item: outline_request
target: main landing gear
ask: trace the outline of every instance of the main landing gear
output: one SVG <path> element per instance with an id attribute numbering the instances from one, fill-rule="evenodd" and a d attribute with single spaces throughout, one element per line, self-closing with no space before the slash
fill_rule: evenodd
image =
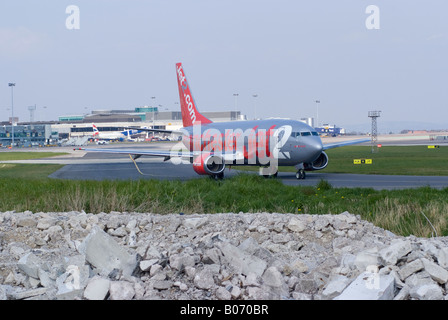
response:
<path id="1" fill-rule="evenodd" d="M 304 179 L 306 178 L 306 174 L 304 169 L 299 169 L 296 173 L 296 178 L 300 180 L 300 179 Z"/>

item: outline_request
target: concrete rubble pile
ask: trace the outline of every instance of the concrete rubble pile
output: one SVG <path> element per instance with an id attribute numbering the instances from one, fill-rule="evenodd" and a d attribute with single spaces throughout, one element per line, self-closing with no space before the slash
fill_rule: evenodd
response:
<path id="1" fill-rule="evenodd" d="M 335 300 L 358 299 L 433 300 L 446 299 L 448 276 L 448 238 L 432 238 L 402 237 L 375 226 L 347 212 L 335 215 L 323 215 L 260 213 L 235 213 L 185 215 L 179 214 L 162 215 L 145 213 L 110 213 L 88 214 L 83 212 L 50 213 L 4 212 L 0 214 L 0 300 L 32 299 L 147 300 L 249 300 L 300 299 Z"/>

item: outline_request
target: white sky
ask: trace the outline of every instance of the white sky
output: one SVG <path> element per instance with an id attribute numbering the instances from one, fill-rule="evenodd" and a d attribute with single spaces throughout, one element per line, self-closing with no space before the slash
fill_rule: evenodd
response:
<path id="1" fill-rule="evenodd" d="M 178 93 L 174 63 L 182 62 L 200 111 L 241 110 L 250 119 L 255 116 L 255 108 L 258 117 L 316 117 L 317 110 L 315 100 L 319 99 L 319 121 L 341 125 L 369 123 L 368 110 L 382 110 L 380 121 L 427 122 L 448 127 L 448 2 L 444 0 L 410 1 L 398 0 L 322 0 L 308 1 L 286 0 L 189 0 L 69 0 L 17 0 L 0 2 L 0 120 L 7 120 L 11 113 L 11 91 L 7 82 L 14 82 L 14 114 L 24 121 L 29 119 L 28 106 L 37 104 L 36 120 L 54 120 L 61 115 L 82 114 L 97 109 L 131 109 L 138 106 L 160 104 L 162 110 L 178 110 Z M 80 10 L 80 30 L 69 30 L 66 26 L 66 7 L 75 4 Z M 380 8 L 380 30 L 368 30 L 365 24 L 370 15 L 365 10 L 370 4 Z M 236 102 L 234 92 L 239 94 Z"/>

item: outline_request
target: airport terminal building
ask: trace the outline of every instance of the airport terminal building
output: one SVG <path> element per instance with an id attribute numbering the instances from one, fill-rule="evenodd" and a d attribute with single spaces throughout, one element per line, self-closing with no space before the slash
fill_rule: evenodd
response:
<path id="1" fill-rule="evenodd" d="M 14 147 L 21 147 L 42 146 L 50 144 L 59 140 L 58 132 L 53 130 L 52 125 L 48 124 L 35 124 L 15 125 L 13 128 L 10 124 L 0 126 L 0 146 L 10 146 L 14 139 Z"/>
<path id="2" fill-rule="evenodd" d="M 161 111 L 156 107 L 143 106 L 132 109 L 100 110 L 94 110 L 89 114 L 60 116 L 58 121 L 20 123 L 14 127 L 14 145 L 24 147 L 62 144 L 73 145 L 83 145 L 93 138 L 93 123 L 100 132 L 107 133 L 124 131 L 130 127 L 143 127 L 166 130 L 178 130 L 183 126 L 182 121 L 182 116 L 180 111 Z M 203 112 L 203 115 L 215 122 L 236 121 L 243 121 L 248 119 L 238 111 L 220 111 L 218 112 Z M 0 123 L 0 145 L 5 146 L 11 145 L 12 141 L 12 128 L 10 122 Z M 144 140 L 154 136 L 161 138 L 168 138 L 172 139 L 169 134 L 151 133 L 140 133 L 139 140 Z M 317 132 L 324 134 L 344 134 L 343 130 L 334 130 L 339 128 L 334 127 L 330 128 L 327 125 Z M 314 118 L 303 118 L 299 120 L 313 126 L 314 122 Z"/>
<path id="3" fill-rule="evenodd" d="M 166 111 L 160 112 L 157 108 L 147 107 L 140 107 L 133 110 L 100 110 L 92 111 L 92 113 L 84 116 L 76 115 L 60 117 L 58 123 L 51 125 L 59 132 L 60 138 L 67 138 L 91 135 L 93 131 L 92 124 L 95 124 L 100 132 L 124 131 L 126 127 L 146 127 L 165 130 L 179 130 L 182 126 L 182 116 L 180 111 Z M 242 119 L 240 112 L 232 111 L 227 112 L 204 112 L 203 114 L 215 122 L 232 121 Z"/>

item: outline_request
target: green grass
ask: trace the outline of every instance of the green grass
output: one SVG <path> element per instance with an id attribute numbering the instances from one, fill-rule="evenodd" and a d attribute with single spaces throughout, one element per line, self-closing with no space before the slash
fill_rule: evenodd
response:
<path id="1" fill-rule="evenodd" d="M 356 214 L 378 226 L 404 236 L 412 235 L 426 237 L 436 233 L 440 236 L 448 236 L 448 188 L 440 190 L 427 187 L 415 189 L 397 190 L 378 190 L 363 188 L 334 188 L 325 180 L 320 181 L 315 187 L 305 186 L 288 186 L 275 179 L 267 179 L 251 174 L 242 174 L 221 181 L 217 181 L 204 177 L 183 182 L 151 180 L 123 181 L 114 180 L 100 181 L 77 181 L 50 179 L 48 175 L 59 169 L 63 165 L 21 164 L 9 164 L 0 164 L 0 211 L 9 211 L 14 210 L 18 212 L 29 210 L 34 212 L 83 211 L 95 213 L 112 211 L 129 212 L 150 212 L 162 214 L 172 213 L 271 212 L 303 214 L 338 214 L 345 211 Z M 430 149 L 423 147 L 383 147 L 378 153 L 372 154 L 370 147 L 354 146 L 328 150 L 330 163 L 326 171 L 333 172 L 395 174 L 410 174 L 447 175 L 448 148 Z M 368 158 L 374 159 L 372 165 L 353 165 L 353 159 Z M 434 225 L 435 233 L 426 218 Z"/>
<path id="2" fill-rule="evenodd" d="M 371 147 L 365 146 L 349 146 L 347 147 L 337 148 L 328 150 L 329 162 L 328 167 L 321 172 L 354 173 L 371 174 L 410 175 L 433 175 L 444 176 L 448 175 L 448 147 L 443 147 L 436 149 L 428 149 L 427 146 L 386 146 L 378 149 L 377 153 L 371 153 Z M 353 164 L 353 159 L 372 159 L 372 164 L 365 164 L 357 165 Z"/>
<path id="3" fill-rule="evenodd" d="M 34 179 L 43 179 L 49 177 L 47 176 L 63 167 L 63 165 L 53 164 L 28 164 L 6 163 L 0 163 L 0 178 Z M 0 153 L 0 161 L 28 160 L 52 157 L 68 154 L 61 152 L 24 152 L 4 151 Z"/>
<path id="4" fill-rule="evenodd" d="M 44 158 L 58 156 L 62 155 L 66 155 L 68 153 L 58 152 L 23 152 L 5 151 L 1 151 L 0 154 L 0 161 L 21 160 L 26 160 Z"/>
<path id="5" fill-rule="evenodd" d="M 55 164 L 27 164 L 5 163 L 0 163 L 0 178 L 5 179 L 27 179 L 25 180 L 34 179 L 45 179 L 52 173 L 58 170 L 63 167 L 63 165 Z"/>
<path id="6" fill-rule="evenodd" d="M 430 220 L 439 236 L 448 236 L 448 188 L 441 190 L 425 188 L 391 191 L 379 191 L 372 189 L 346 188 L 333 188 L 327 181 L 321 181 L 316 187 L 288 186 L 275 179 L 268 179 L 250 174 L 242 174 L 218 182 L 206 177 L 184 181 L 170 181 L 148 180 L 124 181 L 113 180 L 101 181 L 81 181 L 55 180 L 47 178 L 31 179 L 0 178 L 0 211 L 16 210 L 18 212 L 29 210 L 34 212 L 83 211 L 95 213 L 112 211 L 129 212 L 149 212 L 162 214 L 177 213 L 262 212 L 272 212 L 302 214 L 338 214 L 345 211 L 356 214 L 378 226 L 404 236 L 412 234 L 417 236 L 430 237 L 433 231 L 425 216 Z"/>
<path id="7" fill-rule="evenodd" d="M 372 153 L 370 146 L 349 146 L 327 150 L 326 152 L 329 158 L 329 163 L 327 167 L 319 172 L 340 173 L 369 174 L 400 175 L 427 175 L 448 176 L 448 147 L 443 147 L 436 149 L 428 149 L 427 146 L 386 146 L 378 149 L 378 153 Z M 372 164 L 366 164 L 354 165 L 353 159 L 372 159 Z M 295 172 L 296 168 L 287 166 L 289 167 L 279 167 L 279 171 L 284 172 Z M 249 167 L 235 166 L 234 168 L 240 170 L 258 170 L 258 167 Z"/>

